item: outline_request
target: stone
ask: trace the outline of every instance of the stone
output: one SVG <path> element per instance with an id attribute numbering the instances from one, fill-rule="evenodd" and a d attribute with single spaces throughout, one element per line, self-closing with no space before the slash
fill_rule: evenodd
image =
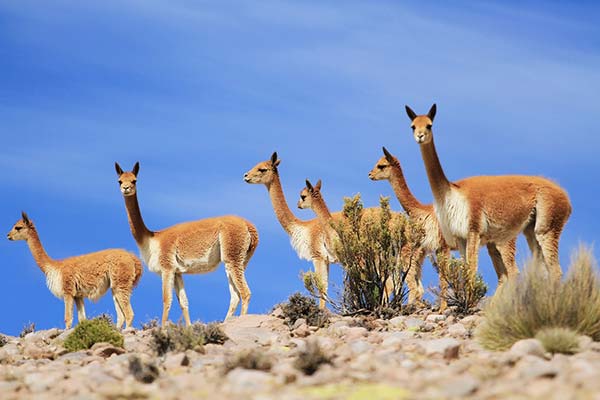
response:
<path id="1" fill-rule="evenodd" d="M 312 333 L 310 329 L 306 323 L 304 323 L 296 328 L 292 331 L 292 335 L 295 337 L 303 338 L 308 336 Z"/>
<path id="2" fill-rule="evenodd" d="M 0 348 L 0 363 L 3 363 L 8 362 L 15 359 L 16 358 L 20 358 L 21 354 L 21 352 L 16 344 L 12 343 L 8 343 Z"/>
<path id="3" fill-rule="evenodd" d="M 226 381 L 227 389 L 232 392 L 237 393 L 254 393 L 263 390 L 276 380 L 267 372 L 255 370 L 250 370 L 239 368 L 235 368 L 227 374 Z"/>
<path id="4" fill-rule="evenodd" d="M 396 329 L 403 329 L 404 327 L 404 323 L 407 317 L 405 316 L 398 316 L 393 318 L 388 321 L 389 326 Z"/>
<path id="5" fill-rule="evenodd" d="M 26 340 L 23 350 L 23 356 L 33 359 L 51 359 L 55 358 L 55 353 L 46 346 L 42 347 L 35 343 Z"/>
<path id="6" fill-rule="evenodd" d="M 350 349 L 354 355 L 358 355 L 367 352 L 371 351 L 373 349 L 373 345 L 363 340 L 358 340 L 351 342 L 349 345 Z"/>
<path id="7" fill-rule="evenodd" d="M 426 355 L 430 355 L 441 354 L 446 359 L 455 359 L 459 357 L 459 352 L 461 344 L 458 340 L 451 338 L 439 338 L 441 339 L 424 340 L 418 344 L 425 350 Z"/>
<path id="8" fill-rule="evenodd" d="M 434 331 L 437 327 L 438 326 L 437 323 L 431 322 L 426 322 L 421 326 L 420 331 L 425 332 L 430 332 Z"/>
<path id="9" fill-rule="evenodd" d="M 445 397 L 454 398 L 464 398 L 476 392 L 480 384 L 479 380 L 470 375 L 466 375 L 453 378 L 445 382 L 442 389 Z"/>
<path id="10" fill-rule="evenodd" d="M 414 331 L 419 331 L 424 324 L 424 321 L 421 319 L 411 317 L 406 319 L 405 318 L 404 324 L 406 328 L 406 329 Z"/>
<path id="11" fill-rule="evenodd" d="M 407 340 L 415 337 L 416 333 L 412 331 L 396 331 L 398 332 L 393 332 L 387 335 L 383 340 L 381 344 L 385 347 L 397 347 Z"/>
<path id="12" fill-rule="evenodd" d="M 447 332 L 450 336 L 462 338 L 466 337 L 468 335 L 468 331 L 462 323 L 455 323 L 447 327 Z"/>
<path id="13" fill-rule="evenodd" d="M 140 382 L 148 384 L 154 382 L 159 376 L 159 370 L 154 362 L 143 360 L 137 356 L 132 356 L 129 361 L 129 370 L 136 380 Z"/>
<path id="14" fill-rule="evenodd" d="M 531 355 L 527 355 L 521 359 L 516 366 L 516 370 L 521 378 L 528 380 L 539 378 L 554 378 L 560 371 L 558 366 L 550 362 Z"/>
<path id="15" fill-rule="evenodd" d="M 508 361 L 513 363 L 517 361 L 526 355 L 530 355 L 542 358 L 545 358 L 546 352 L 541 342 L 536 339 L 531 338 L 517 341 L 511 347 L 508 353 Z"/>
<path id="16" fill-rule="evenodd" d="M 426 317 L 426 321 L 429 322 L 437 323 L 445 320 L 446 318 L 446 316 L 445 315 L 435 314 L 431 314 Z"/>
<path id="17" fill-rule="evenodd" d="M 175 369 L 184 366 L 190 366 L 190 360 L 186 353 L 168 353 L 165 357 L 163 364 L 164 368 L 168 370 L 171 369 Z"/>
<path id="18" fill-rule="evenodd" d="M 272 311 L 270 315 L 277 318 L 284 318 L 284 315 L 283 310 L 280 306 L 276 306 Z"/>
<path id="19" fill-rule="evenodd" d="M 113 355 L 113 354 L 120 355 L 125 353 L 125 350 L 123 348 L 117 347 L 109 343 L 103 342 L 99 342 L 94 344 L 91 348 L 92 355 L 107 358 Z"/>
<path id="20" fill-rule="evenodd" d="M 296 329 L 301 326 L 303 325 L 307 325 L 307 323 L 306 319 L 302 318 L 298 318 L 294 323 L 292 327 L 292 329 Z"/>
<path id="21" fill-rule="evenodd" d="M 579 351 L 584 351 L 588 350 L 593 342 L 593 340 L 590 336 L 582 335 L 578 337 L 578 345 Z"/>

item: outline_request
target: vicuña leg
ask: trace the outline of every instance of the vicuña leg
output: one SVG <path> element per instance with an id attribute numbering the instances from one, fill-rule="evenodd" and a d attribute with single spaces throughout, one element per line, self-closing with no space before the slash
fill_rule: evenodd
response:
<path id="1" fill-rule="evenodd" d="M 536 232 L 536 238 L 540 245 L 544 263 L 550 275 L 556 278 L 560 278 L 562 275 L 562 271 L 559 263 L 558 254 L 558 247 L 560 232 L 558 233 L 551 231 L 541 234 Z"/>
<path id="2" fill-rule="evenodd" d="M 184 287 L 183 276 L 179 273 L 175 273 L 174 280 L 175 292 L 185 320 L 186 326 L 190 326 L 191 322 L 189 314 L 189 305 L 186 293 Z"/>
<path id="3" fill-rule="evenodd" d="M 172 295 L 174 283 L 174 273 L 172 270 L 162 271 L 162 285 L 163 307 L 162 319 L 161 323 L 164 327 L 167 321 L 172 302 Z"/>
<path id="4" fill-rule="evenodd" d="M 478 267 L 478 255 L 479 251 L 480 239 L 479 232 L 475 231 L 470 231 L 467 238 L 466 255 L 466 262 L 468 266 L 470 273 L 470 277 L 474 280 L 476 276 Z"/>
<path id="5" fill-rule="evenodd" d="M 313 263 L 315 270 L 316 274 L 323 286 L 324 291 L 323 295 L 327 296 L 328 288 L 329 264 L 324 260 L 319 258 L 317 259 L 313 259 Z M 326 300 L 320 297 L 319 304 L 319 309 L 325 309 L 326 305 Z"/>
<path id="6" fill-rule="evenodd" d="M 226 267 L 226 274 L 228 279 L 228 283 L 230 294 L 230 303 L 228 311 L 225 319 L 230 318 L 235 312 L 239 304 L 240 300 L 240 295 L 233 280 L 232 274 Z"/>
<path id="7" fill-rule="evenodd" d="M 226 262 L 225 266 L 229 279 L 230 277 L 230 285 L 233 284 L 235 290 L 241 299 L 242 305 L 240 314 L 243 315 L 247 314 L 251 293 L 246 281 L 244 271 L 244 267 L 243 263 L 232 262 L 228 263 Z M 226 317 L 227 318 L 231 317 L 235 311 L 236 306 L 232 309 L 230 303 L 230 308 Z"/>
<path id="8" fill-rule="evenodd" d="M 125 320 L 124 312 L 124 308 L 122 304 L 119 301 L 115 290 L 113 289 L 112 297 L 116 312 L 117 316 L 116 327 L 120 330 Z"/>
<path id="9" fill-rule="evenodd" d="M 525 228 L 523 232 L 525 236 L 533 258 L 534 262 L 543 263 L 542 251 L 541 247 L 536 238 L 535 231 L 535 225 L 532 223 Z"/>
<path id="10" fill-rule="evenodd" d="M 440 293 L 439 297 L 440 303 L 440 312 L 446 311 L 447 305 L 448 279 L 446 275 L 449 271 L 448 270 L 450 267 L 450 262 L 452 255 L 450 250 L 448 247 L 444 247 L 436 252 L 436 260 L 438 267 L 439 281 Z"/>
<path id="11" fill-rule="evenodd" d="M 74 298 L 77 310 L 78 322 L 80 322 L 84 320 L 86 320 L 86 315 L 84 303 L 84 299 L 81 297 L 76 297 Z"/>
<path id="12" fill-rule="evenodd" d="M 125 328 L 129 328 L 131 325 L 134 317 L 134 313 L 131 304 L 130 300 L 131 296 L 131 292 L 128 290 L 120 290 L 115 293 L 115 296 L 118 303 L 119 308 L 120 308 L 125 321 Z M 120 329 L 122 325 L 122 321 L 119 325 L 118 323 L 117 326 Z"/>
<path id="13" fill-rule="evenodd" d="M 515 257 L 516 251 L 516 236 L 515 238 L 508 241 L 508 242 L 496 245 L 497 249 L 501 256 L 506 272 L 508 279 L 519 274 L 519 271 L 517 266 Z"/>
<path id="14" fill-rule="evenodd" d="M 65 295 L 64 298 L 65 311 L 64 314 L 65 329 L 70 329 L 72 325 L 73 319 L 73 307 L 74 301 L 73 297 L 69 295 Z"/>

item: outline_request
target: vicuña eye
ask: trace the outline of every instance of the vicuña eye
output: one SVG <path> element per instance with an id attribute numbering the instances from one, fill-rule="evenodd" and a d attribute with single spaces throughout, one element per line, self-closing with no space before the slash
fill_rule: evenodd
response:
<path id="1" fill-rule="evenodd" d="M 411 126 L 411 129 L 414 130 L 415 130 L 416 127 L 415 126 Z"/>
<path id="2" fill-rule="evenodd" d="M 383 165 L 378 165 L 377 168 L 381 170 L 382 170 L 386 167 Z"/>
<path id="3" fill-rule="evenodd" d="M 132 184 L 136 184 L 137 180 L 132 180 L 131 182 Z"/>
<path id="4" fill-rule="evenodd" d="M 122 180 L 120 180 L 117 182 L 121 185 L 123 183 Z"/>
<path id="5" fill-rule="evenodd" d="M 265 168 L 261 168 L 260 167 L 259 172 L 263 173 L 267 171 L 267 169 Z"/>
<path id="6" fill-rule="evenodd" d="M 24 227 L 18 226 L 14 228 L 18 231 L 22 229 Z"/>
<path id="7" fill-rule="evenodd" d="M 426 128 L 429 130 L 431 130 L 432 126 L 431 124 L 428 124 Z"/>

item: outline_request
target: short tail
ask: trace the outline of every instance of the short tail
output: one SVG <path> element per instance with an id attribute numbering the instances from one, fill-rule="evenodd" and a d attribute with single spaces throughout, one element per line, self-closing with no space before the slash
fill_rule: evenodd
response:
<path id="1" fill-rule="evenodd" d="M 142 273 L 143 269 L 142 264 L 138 257 L 133 256 L 134 260 L 134 280 L 132 286 L 132 287 L 136 287 L 140 280 Z"/>

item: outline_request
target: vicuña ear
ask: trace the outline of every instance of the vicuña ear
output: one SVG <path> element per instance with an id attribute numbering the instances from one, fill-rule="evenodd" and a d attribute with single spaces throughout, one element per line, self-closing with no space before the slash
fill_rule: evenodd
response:
<path id="1" fill-rule="evenodd" d="M 137 177 L 139 170 L 140 166 L 139 162 L 136 162 L 136 163 L 133 168 L 132 173 Z"/>
<path id="2" fill-rule="evenodd" d="M 311 192 L 315 191 L 314 190 L 314 188 L 310 181 L 307 179 L 305 180 L 306 186 L 306 188 Z"/>
<path id="3" fill-rule="evenodd" d="M 279 165 L 280 161 L 278 158 L 277 152 L 273 152 L 272 156 L 271 157 L 271 162 L 273 166 L 277 167 Z"/>
<path id="4" fill-rule="evenodd" d="M 315 189 L 318 191 L 320 191 L 322 186 L 322 182 L 321 179 L 319 179 L 315 186 Z"/>
<path id="5" fill-rule="evenodd" d="M 428 116 L 433 123 L 434 118 L 436 114 L 437 108 L 435 102 L 431 107 L 428 113 Z"/>
<path id="6" fill-rule="evenodd" d="M 405 105 L 406 112 L 410 119 L 413 120 L 417 117 L 417 114 L 407 105 Z"/>
<path id="7" fill-rule="evenodd" d="M 118 175 L 120 176 L 124 172 L 120 166 L 116 161 L 115 164 L 115 169 Z"/>
<path id="8" fill-rule="evenodd" d="M 22 218 L 24 222 L 28 225 L 30 224 L 30 221 L 27 215 L 23 210 L 22 212 Z"/>
<path id="9" fill-rule="evenodd" d="M 393 160 L 393 155 L 384 147 L 382 147 L 383 151 L 384 154 L 388 162 L 392 162 Z"/>

